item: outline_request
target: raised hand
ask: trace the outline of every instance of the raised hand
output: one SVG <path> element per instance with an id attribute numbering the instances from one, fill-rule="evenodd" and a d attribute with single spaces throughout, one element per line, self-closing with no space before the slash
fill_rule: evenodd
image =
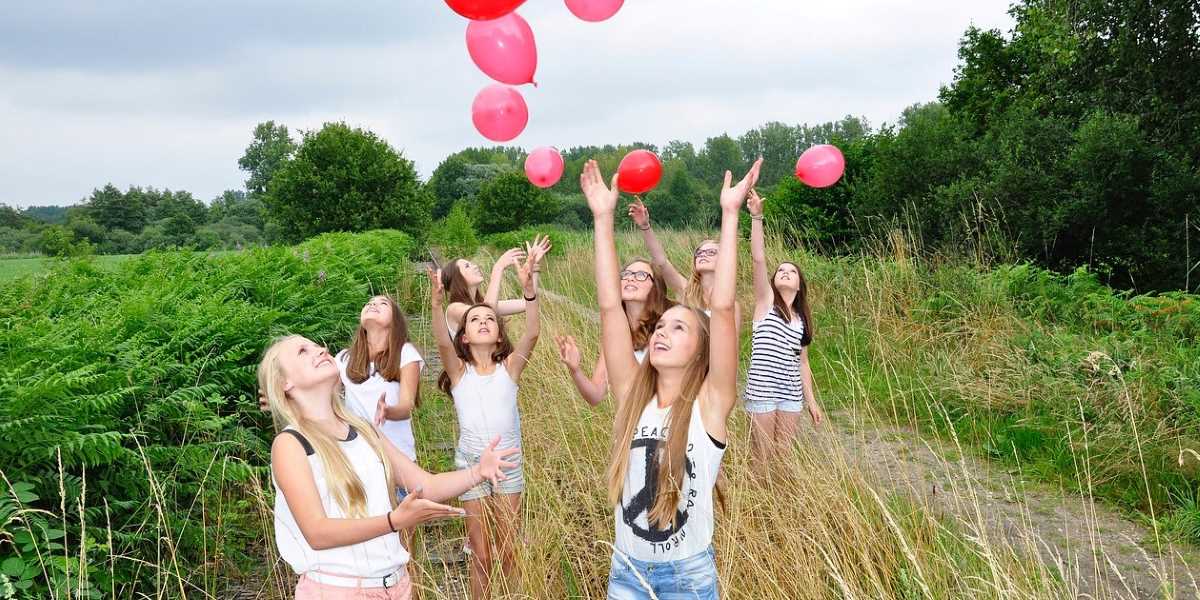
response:
<path id="1" fill-rule="evenodd" d="M 429 521 L 453 517 L 465 516 L 465 510 L 424 499 L 422 490 L 420 488 L 411 491 L 391 513 L 391 523 L 399 530 L 411 529 L 417 525 Z"/>
<path id="2" fill-rule="evenodd" d="M 726 171 L 722 190 L 720 196 L 720 204 L 723 209 L 739 209 L 746 198 L 747 194 L 756 184 L 763 159 L 759 157 L 746 174 L 736 185 L 732 185 L 732 175 L 731 171 Z"/>
<path id="3" fill-rule="evenodd" d="M 754 188 L 750 188 L 747 204 L 748 211 L 751 215 L 757 217 L 763 214 L 765 199 L 759 196 Z"/>
<path id="4" fill-rule="evenodd" d="M 536 286 L 533 275 L 537 266 L 535 261 L 536 253 L 530 253 L 523 264 L 521 264 L 517 271 L 517 275 L 525 297 L 533 297 L 536 293 Z"/>
<path id="5" fill-rule="evenodd" d="M 650 217 L 648 208 L 643 203 L 640 197 L 636 197 L 636 202 L 629 204 L 628 211 L 628 215 L 634 222 L 637 227 L 644 230 L 650 228 Z"/>
<path id="6" fill-rule="evenodd" d="M 386 393 L 381 393 L 378 399 L 374 419 L 374 425 L 378 428 L 384 424 L 386 420 L 386 412 L 387 406 L 386 397 Z"/>
<path id="7" fill-rule="evenodd" d="M 589 160 L 585 165 L 580 177 L 581 189 L 587 199 L 588 204 L 592 211 L 593 215 L 612 214 L 615 209 L 619 195 L 619 190 L 617 186 L 617 174 L 612 175 L 611 186 L 606 186 L 596 160 Z"/>
<path id="8" fill-rule="evenodd" d="M 572 336 L 557 336 L 556 341 L 559 348 L 560 359 L 568 368 L 572 373 L 580 369 L 581 356 L 575 340 Z"/>
<path id="9" fill-rule="evenodd" d="M 493 270 L 502 270 L 509 267 L 518 268 L 527 255 L 526 251 L 519 248 L 511 248 L 503 253 L 493 266 Z"/>
<path id="10" fill-rule="evenodd" d="M 500 481 L 508 478 L 501 470 L 517 467 L 516 463 L 506 461 L 502 458 L 518 453 L 520 448 L 513 448 L 502 450 L 495 450 L 501 438 L 496 436 L 481 455 L 478 465 L 479 475 L 486 480 L 490 480 L 493 486 L 498 486 Z"/>
<path id="11" fill-rule="evenodd" d="M 526 254 L 532 261 L 535 267 L 535 272 L 537 272 L 541 262 L 549 252 L 552 247 L 549 237 L 546 235 L 542 235 L 529 242 L 526 242 Z"/>
<path id="12" fill-rule="evenodd" d="M 426 270 L 430 279 L 431 299 L 431 304 L 433 307 L 440 308 L 443 302 L 444 290 L 442 282 L 442 273 L 441 268 L 435 271 L 431 268 Z"/>

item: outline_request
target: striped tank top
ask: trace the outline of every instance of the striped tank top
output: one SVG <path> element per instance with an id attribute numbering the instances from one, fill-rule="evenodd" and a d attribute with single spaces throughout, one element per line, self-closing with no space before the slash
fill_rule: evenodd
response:
<path id="1" fill-rule="evenodd" d="M 805 401 L 800 366 L 800 360 L 805 323 L 798 317 L 791 323 L 785 322 L 773 306 L 763 319 L 753 322 L 752 345 L 745 395 L 746 402 Z"/>

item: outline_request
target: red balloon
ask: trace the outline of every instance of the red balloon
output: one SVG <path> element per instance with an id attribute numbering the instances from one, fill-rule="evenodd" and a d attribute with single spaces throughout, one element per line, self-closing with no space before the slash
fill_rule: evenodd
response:
<path id="1" fill-rule="evenodd" d="M 660 160 L 654 153 L 647 150 L 634 150 L 627 154 L 620 163 L 618 169 L 618 186 L 620 190 L 626 193 L 638 195 L 648 192 L 656 187 L 662 176 L 662 166 Z"/>
<path id="2" fill-rule="evenodd" d="M 447 4 L 457 13 L 469 19 L 476 20 L 489 20 L 501 17 L 511 12 L 521 5 L 526 0 L 446 0 Z"/>
<path id="3" fill-rule="evenodd" d="M 845 167 L 844 156 L 838 148 L 832 145 L 824 144 L 811 147 L 802 154 L 797 163 L 795 171 L 796 177 L 811 187 L 818 188 L 825 188 L 833 185 L 842 177 Z"/>

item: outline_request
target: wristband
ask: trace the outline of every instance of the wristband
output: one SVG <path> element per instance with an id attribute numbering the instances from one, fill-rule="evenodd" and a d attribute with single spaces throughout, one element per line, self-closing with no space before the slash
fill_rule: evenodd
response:
<path id="1" fill-rule="evenodd" d="M 763 220 L 763 216 L 762 214 L 756 215 L 751 214 L 750 217 L 754 220 Z"/>
<path id="2" fill-rule="evenodd" d="M 639 229 L 643 231 L 647 231 L 651 229 L 650 225 L 648 225 L 644 227 L 638 226 Z"/>
<path id="3" fill-rule="evenodd" d="M 391 510 L 386 515 L 387 521 L 390 529 L 392 533 L 397 533 L 398 531 L 393 524 L 391 518 Z"/>
<path id="4" fill-rule="evenodd" d="M 527 302 L 531 302 L 535 301 L 537 298 L 536 292 L 535 294 L 532 298 L 523 296 L 524 300 Z"/>

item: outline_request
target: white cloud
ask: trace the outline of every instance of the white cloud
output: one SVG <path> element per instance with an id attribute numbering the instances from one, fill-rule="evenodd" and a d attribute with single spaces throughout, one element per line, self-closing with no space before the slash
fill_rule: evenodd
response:
<path id="1" fill-rule="evenodd" d="M 323 121 L 340 120 L 374 130 L 411 158 L 426 177 L 445 155 L 463 147 L 487 144 L 472 128 L 468 110 L 475 92 L 489 82 L 468 59 L 463 38 L 465 23 L 438 0 L 366 4 L 386 27 L 366 15 L 330 20 L 321 10 L 336 10 L 324 1 L 299 11 L 293 27 L 320 29 L 320 35 L 269 29 L 255 36 L 244 26 L 222 29 L 215 17 L 199 22 L 212 31 L 191 31 L 187 19 L 165 19 L 161 2 L 150 20 L 158 28 L 174 22 L 200 50 L 166 52 L 155 62 L 144 57 L 155 48 L 127 41 L 109 56 L 102 47 L 63 50 L 51 60 L 34 60 L 30 48 L 0 47 L 0 127 L 7 141 L 0 149 L 0 203 L 23 205 L 73 203 L 106 182 L 185 189 L 206 200 L 244 181 L 236 166 L 256 122 L 273 119 L 295 129 L 318 127 Z M 614 20 L 594 25 L 575 20 L 558 0 L 530 0 L 520 11 L 532 24 L 539 46 L 539 88 L 521 88 L 531 108 L 531 124 L 515 144 L 560 146 L 682 139 L 697 143 L 725 131 L 735 135 L 767 121 L 819 123 L 849 114 L 865 115 L 875 125 L 894 120 L 907 104 L 935 99 L 939 86 L 952 79 L 958 41 L 967 26 L 1010 28 L 1006 0 L 932 0 L 925 2 L 846 0 L 829 3 L 789 0 L 629 0 Z M 74 15 L 73 26 L 85 28 L 95 12 Z M 155 44 L 171 37 L 172 31 L 156 31 Z M 132 11 L 131 35 L 136 35 L 138 11 Z M 195 39 L 210 40 L 206 50 Z"/>

